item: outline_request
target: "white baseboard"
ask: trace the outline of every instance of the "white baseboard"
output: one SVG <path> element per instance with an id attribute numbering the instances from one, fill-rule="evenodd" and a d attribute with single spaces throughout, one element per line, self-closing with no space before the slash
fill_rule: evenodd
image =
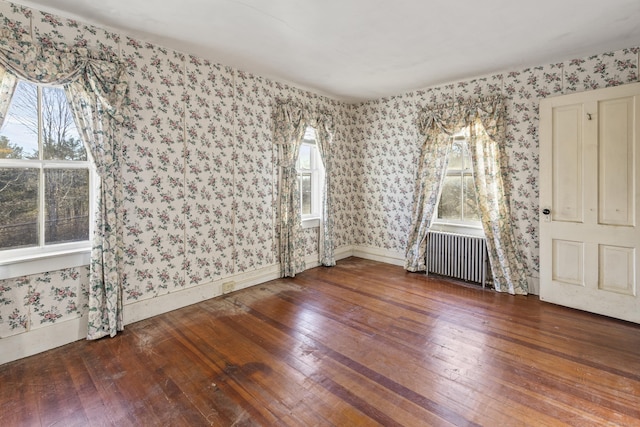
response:
<path id="1" fill-rule="evenodd" d="M 0 339 L 0 365 L 6 363 L 30 356 L 86 338 L 88 320 L 87 316 L 69 320 L 27 332 Z"/>
<path id="2" fill-rule="evenodd" d="M 353 256 L 371 260 L 378 261 L 399 266 L 404 266 L 405 262 L 405 254 L 400 252 L 392 251 L 380 248 L 361 246 L 353 246 Z"/>
<path id="3" fill-rule="evenodd" d="M 345 246 L 341 247 L 335 249 L 334 254 L 336 261 L 352 256 L 353 256 L 353 248 L 350 244 L 349 246 Z M 305 261 L 306 269 L 314 268 L 321 265 L 319 261 L 319 257 L 317 253 L 309 255 L 305 256 Z"/>
<path id="4" fill-rule="evenodd" d="M 261 269 L 229 276 L 221 279 L 197 286 L 163 295 L 154 298 L 125 305 L 123 314 L 125 325 L 129 324 L 213 298 L 224 294 L 223 289 L 223 284 L 233 282 L 233 291 L 239 290 L 278 278 L 280 274 L 280 270 L 279 265 L 275 264 Z"/>

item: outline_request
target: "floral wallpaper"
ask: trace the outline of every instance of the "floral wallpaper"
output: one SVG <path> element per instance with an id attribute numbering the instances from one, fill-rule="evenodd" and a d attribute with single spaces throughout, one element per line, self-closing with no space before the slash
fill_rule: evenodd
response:
<path id="1" fill-rule="evenodd" d="M 356 221 L 354 225 L 354 244 L 384 249 L 401 252 L 406 246 L 411 217 L 414 175 L 414 166 L 418 153 L 418 133 L 414 122 L 417 111 L 414 97 L 409 95 L 374 101 L 364 104 L 358 109 L 356 125 L 353 134 L 354 142 L 358 154 L 355 160 L 355 191 Z"/>
<path id="2" fill-rule="evenodd" d="M 498 93 L 508 96 L 507 154 L 509 163 L 505 176 L 511 190 L 512 214 L 531 276 L 538 276 L 538 99 L 548 96 L 638 81 L 638 47 L 452 83 L 352 105 L 193 56 L 71 20 L 0 1 L 0 25 L 23 37 L 32 36 L 43 43 L 61 43 L 116 53 L 129 64 L 132 120 L 124 135 L 125 243 L 125 305 L 277 264 L 275 218 L 277 191 L 277 164 L 271 135 L 272 107 L 275 99 L 290 99 L 330 111 L 335 117 L 333 189 L 336 247 L 364 246 L 403 254 L 410 223 L 415 165 L 420 142 L 414 120 L 420 106 Z M 84 315 L 87 305 L 88 266 L 4 280 L 0 280 L 0 339 Z M 318 229 L 305 229 L 305 256 L 317 253 Z"/>
<path id="3" fill-rule="evenodd" d="M 43 274 L 17 278 L 0 281 L 0 337 L 5 337 L 16 334 L 45 327 L 51 324 L 79 317 L 88 310 L 89 267 L 84 267 L 67 269 Z"/>
<path id="4" fill-rule="evenodd" d="M 126 134 L 124 159 L 125 231 L 126 274 L 124 283 L 125 301 L 149 298 L 186 286 L 184 245 L 186 232 L 185 217 L 185 78 L 184 55 L 126 37 L 121 42 L 121 54 L 129 66 L 131 94 L 132 123 Z"/>

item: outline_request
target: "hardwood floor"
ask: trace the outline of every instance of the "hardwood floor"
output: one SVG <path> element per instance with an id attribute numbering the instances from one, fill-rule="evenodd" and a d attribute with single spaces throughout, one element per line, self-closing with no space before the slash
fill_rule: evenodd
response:
<path id="1" fill-rule="evenodd" d="M 93 342 L 80 341 L 39 355 L 0 366 L 0 426 L 85 425 L 241 426 L 258 425 L 416 426 L 477 425 L 491 426 L 596 425 L 640 426 L 640 326 L 539 302 L 538 297 L 513 297 L 406 272 L 402 268 L 351 257 L 332 268 L 314 268 L 291 279 L 277 280 L 129 325 L 121 335 Z"/>

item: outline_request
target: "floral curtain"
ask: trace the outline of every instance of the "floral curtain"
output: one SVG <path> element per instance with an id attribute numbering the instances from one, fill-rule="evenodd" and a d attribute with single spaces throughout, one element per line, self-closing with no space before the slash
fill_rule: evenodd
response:
<path id="1" fill-rule="evenodd" d="M 316 133 L 316 142 L 324 168 L 324 185 L 322 197 L 322 214 L 321 227 L 319 237 L 319 250 L 320 264 L 326 266 L 335 266 L 336 262 L 335 260 L 333 234 L 333 218 L 332 211 L 333 207 L 331 186 L 332 164 L 332 140 L 334 129 L 332 117 L 328 114 L 321 113 L 311 117 L 307 120 L 307 124 L 315 129 Z"/>
<path id="2" fill-rule="evenodd" d="M 414 208 L 406 255 L 405 267 L 409 272 L 426 270 L 425 262 L 426 240 L 435 208 L 437 204 L 453 134 L 465 128 L 469 129 L 469 146 L 472 158 L 474 178 L 494 282 L 494 286 L 497 291 L 519 294 L 528 294 L 526 268 L 520 258 L 514 233 L 511 225 L 508 195 L 502 179 L 502 168 L 505 163 L 503 154 L 505 109 L 503 99 L 495 98 L 467 101 L 423 110 L 419 115 L 418 127 L 425 140 L 421 149 L 414 198 Z"/>
<path id="3" fill-rule="evenodd" d="M 274 141 L 278 150 L 279 181 L 278 190 L 278 217 L 279 245 L 278 250 L 281 272 L 281 277 L 292 277 L 305 269 L 304 255 L 302 251 L 303 247 L 303 242 L 300 215 L 300 195 L 296 168 L 296 164 L 302 139 L 307 125 L 302 108 L 296 106 L 289 103 L 279 103 L 276 108 L 274 130 Z"/>
<path id="4" fill-rule="evenodd" d="M 424 140 L 420 151 L 413 206 L 412 219 L 406 252 L 405 269 L 413 272 L 426 270 L 425 260 L 426 250 L 426 241 L 435 209 L 437 205 L 448 162 L 448 155 L 451 145 L 451 137 L 458 128 L 460 121 L 454 110 L 441 108 L 433 110 L 424 110 L 418 119 L 418 129 Z"/>
<path id="5" fill-rule="evenodd" d="M 469 144 L 472 158 L 474 179 L 489 256 L 494 283 L 494 288 L 498 291 L 513 294 L 528 294 L 528 287 L 526 268 L 518 251 L 515 235 L 512 227 L 508 196 L 503 181 L 503 167 L 506 163 L 503 152 L 505 129 L 505 107 L 502 98 L 494 98 L 472 104 L 467 121 L 470 129 L 470 139 Z"/>
<path id="6" fill-rule="evenodd" d="M 15 90 L 17 83 L 16 77 L 12 74 L 6 71 L 6 69 L 0 66 L 0 129 L 3 124 L 11 102 L 11 99 Z"/>
<path id="7" fill-rule="evenodd" d="M 37 44 L 29 40 L 15 40 L 4 34 L 0 41 L 0 68 L 18 77 L 35 83 L 63 85 L 75 116 L 76 124 L 94 160 L 100 179 L 97 215 L 95 219 L 95 231 L 92 249 L 90 272 L 88 339 L 95 339 L 108 335 L 113 336 L 123 328 L 122 309 L 122 249 L 123 233 L 122 229 L 123 199 L 121 183 L 121 147 L 120 130 L 125 120 L 125 103 L 128 88 L 125 66 L 116 59 L 108 57 L 104 52 L 95 53 L 81 48 L 71 50 L 54 46 Z"/>
<path id="8" fill-rule="evenodd" d="M 319 256 L 321 265 L 335 266 L 333 231 L 331 178 L 332 164 L 332 141 L 334 129 L 334 123 L 331 115 L 323 112 L 316 112 L 291 102 L 278 102 L 275 114 L 274 141 L 278 149 L 279 181 L 278 190 L 279 230 L 279 257 L 282 277 L 292 277 L 305 269 L 303 248 L 304 244 L 301 227 L 300 194 L 296 164 L 302 140 L 307 127 L 311 126 L 315 129 L 317 146 L 325 169 L 322 199 L 322 217 L 319 239 Z"/>

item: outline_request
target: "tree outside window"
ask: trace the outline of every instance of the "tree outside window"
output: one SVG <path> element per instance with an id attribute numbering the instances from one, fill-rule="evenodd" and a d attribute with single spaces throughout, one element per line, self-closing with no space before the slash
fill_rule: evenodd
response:
<path id="1" fill-rule="evenodd" d="M 87 152 L 75 126 L 71 109 L 63 89 L 59 87 L 46 87 L 20 80 L 16 88 L 0 134 L 0 250 L 36 247 L 89 240 L 92 178 L 93 170 L 87 156 Z"/>

